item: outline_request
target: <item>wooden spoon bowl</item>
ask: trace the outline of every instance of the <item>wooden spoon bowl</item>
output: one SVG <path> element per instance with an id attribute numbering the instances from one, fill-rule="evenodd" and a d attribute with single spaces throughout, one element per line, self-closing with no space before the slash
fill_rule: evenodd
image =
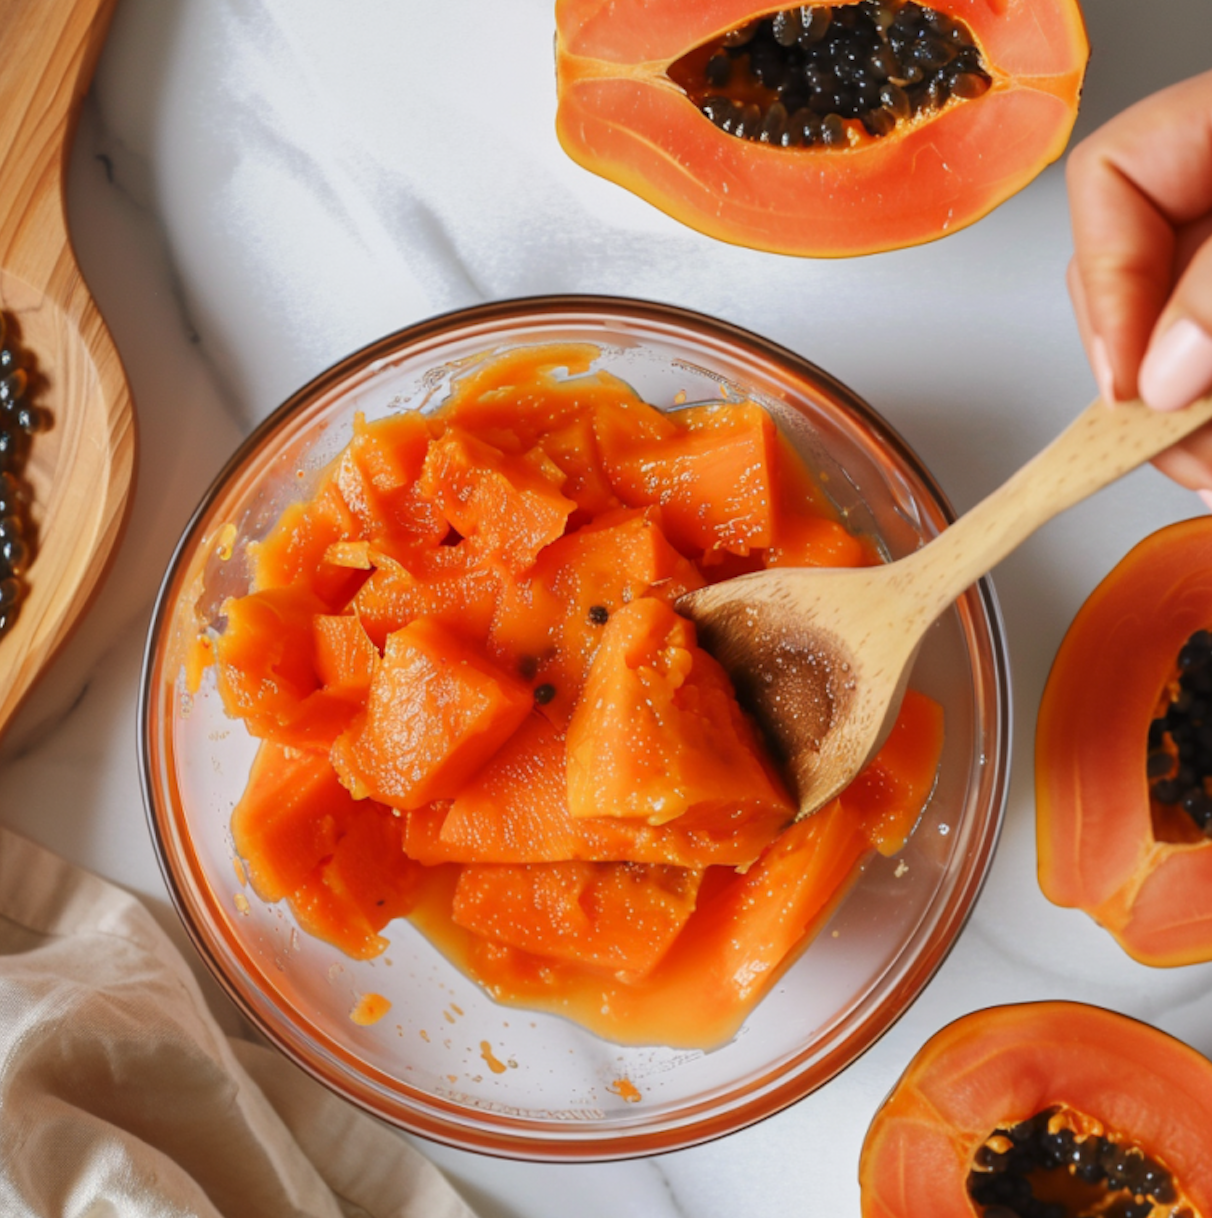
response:
<path id="1" fill-rule="evenodd" d="M 1144 462 L 1212 419 L 1212 397 L 1172 414 L 1157 413 L 1138 401 L 1109 407 L 1096 399 L 1057 439 L 1003 485 L 920 550 L 884 566 L 855 569 L 774 569 L 741 576 L 682 596 L 677 608 L 696 622 L 701 641 L 725 667 L 785 766 L 804 816 L 839 794 L 878 749 L 895 719 L 917 651 L 928 629 L 951 603 L 1046 521 Z"/>
<path id="2" fill-rule="evenodd" d="M 133 480 L 135 441 L 132 403 L 120 359 L 77 267 L 68 237 L 64 201 L 65 164 L 78 110 L 107 28 L 114 0 L 0 0 L 0 24 L 6 43 L 0 62 L 0 302 L 13 346 L 34 374 L 29 399 L 49 416 L 50 427 L 34 436 L 22 477 L 32 490 L 33 559 L 25 576 L 27 592 L 13 625 L 0 638 L 0 732 L 90 601 L 121 532 Z"/>

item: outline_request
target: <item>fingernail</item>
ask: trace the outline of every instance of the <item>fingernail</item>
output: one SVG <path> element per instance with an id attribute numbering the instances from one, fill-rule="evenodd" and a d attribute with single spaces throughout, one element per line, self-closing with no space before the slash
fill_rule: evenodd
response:
<path id="1" fill-rule="evenodd" d="M 1151 344 L 1142 364 L 1138 378 L 1141 396 L 1153 408 L 1162 412 L 1181 409 L 1212 388 L 1212 336 L 1189 318 L 1180 318 Z"/>
<path id="2" fill-rule="evenodd" d="M 1196 492 L 1198 496 L 1207 508 L 1212 512 L 1212 490 L 1205 489 Z"/>
<path id="3" fill-rule="evenodd" d="M 1106 344 L 1102 337 L 1095 335 L 1091 343 L 1090 362 L 1103 401 L 1108 405 L 1114 405 L 1117 401 L 1114 384 L 1114 376 Z"/>

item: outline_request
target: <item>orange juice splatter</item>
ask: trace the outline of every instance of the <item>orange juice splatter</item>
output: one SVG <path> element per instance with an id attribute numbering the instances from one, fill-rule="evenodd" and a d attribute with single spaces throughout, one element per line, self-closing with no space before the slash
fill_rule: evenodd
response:
<path id="1" fill-rule="evenodd" d="M 490 1042 L 486 1040 L 480 1043 L 481 1056 L 492 1072 L 496 1074 L 504 1073 L 507 1069 L 506 1065 L 494 1056 Z"/>
<path id="2" fill-rule="evenodd" d="M 218 535 L 215 553 L 220 560 L 226 562 L 233 556 L 233 544 L 237 535 L 237 527 L 231 522 L 224 524 Z"/>
<path id="3" fill-rule="evenodd" d="M 454 1074 L 448 1074 L 446 1077 L 450 1083 L 455 1083 L 458 1081 L 458 1076 Z"/>
<path id="4" fill-rule="evenodd" d="M 427 1043 L 430 1043 L 430 1039 L 429 1035 L 426 1030 L 421 1029 L 419 1033 L 420 1037 Z"/>
<path id="5" fill-rule="evenodd" d="M 367 1026 L 374 1024 L 384 1016 L 391 1007 L 391 1003 L 381 995 L 373 993 L 360 995 L 350 1014 L 351 1020 L 358 1025 Z"/>
<path id="6" fill-rule="evenodd" d="M 247 916 L 250 912 L 250 905 L 243 893 L 237 892 L 234 896 L 234 902 L 238 911 L 243 915 Z"/>
<path id="7" fill-rule="evenodd" d="M 625 1076 L 613 1082 L 608 1089 L 626 1102 L 638 1102 L 642 1097 L 641 1093 Z"/>
<path id="8" fill-rule="evenodd" d="M 247 883 L 247 877 L 242 862 L 239 857 L 233 857 L 232 861 L 234 871 L 238 881 L 243 888 Z"/>

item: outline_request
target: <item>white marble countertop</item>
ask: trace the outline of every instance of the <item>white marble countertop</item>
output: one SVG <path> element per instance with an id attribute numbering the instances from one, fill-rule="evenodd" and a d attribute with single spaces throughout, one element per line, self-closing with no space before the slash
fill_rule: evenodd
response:
<path id="1" fill-rule="evenodd" d="M 1062 170 L 1058 165 L 975 227 L 920 249 L 839 262 L 799 261 L 732 248 L 699 236 L 567 160 L 555 140 L 551 0 L 121 0 L 72 153 L 69 218 L 81 263 L 122 353 L 136 400 L 141 441 L 138 490 L 129 527 L 102 596 L 12 725 L 0 750 L 0 821 L 139 893 L 202 973 L 169 903 L 147 832 L 136 767 L 136 693 L 150 606 L 176 537 L 212 477 L 249 427 L 325 366 L 367 342 L 426 316 L 478 301 L 547 292 L 607 293 L 664 300 L 716 315 L 778 340 L 840 377 L 878 408 L 920 453 L 958 509 L 967 508 L 1043 446 L 1094 393 L 1063 287 L 1070 242 Z M 487 1218 L 855 1213 L 859 1146 L 876 1107 L 920 1043 L 953 1017 L 988 1004 L 1050 997 L 1091 1001 L 1146 1019 L 1212 1054 L 1212 965 L 1158 972 L 1132 963 L 1085 915 L 1049 906 L 1035 883 L 1032 741 L 1037 703 L 1055 647 L 1084 597 L 1131 545 L 1158 527 L 1204 510 L 1198 499 L 1145 468 L 1044 528 L 995 572 L 1011 651 L 1016 737 L 1012 786 L 1000 851 L 971 922 L 936 979 L 887 1036 L 826 1088 L 764 1123 L 705 1147 L 618 1165 L 554 1166 L 499 1161 L 420 1143 Z M 1212 21 L 1208 0 L 1086 0 L 1093 54 L 1079 135 L 1154 88 L 1209 67 Z M 241 1019 L 212 983 L 214 1010 L 230 1031 Z"/>

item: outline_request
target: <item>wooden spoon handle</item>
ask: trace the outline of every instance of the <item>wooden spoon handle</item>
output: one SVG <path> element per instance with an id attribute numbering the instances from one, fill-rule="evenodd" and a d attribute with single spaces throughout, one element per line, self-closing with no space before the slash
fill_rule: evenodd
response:
<path id="1" fill-rule="evenodd" d="M 956 598 L 1047 521 L 1179 441 L 1212 418 L 1212 396 L 1177 412 L 1156 412 L 1137 400 L 1109 407 L 1097 398 L 1064 432 L 1019 471 L 927 545 L 904 561 L 912 571 L 912 582 L 919 592 L 920 623 L 923 629 Z"/>
<path id="2" fill-rule="evenodd" d="M 116 0 L 0 0 L 0 28 L 5 36 L 0 65 L 0 264 L 36 289 L 44 290 L 61 270 L 61 256 L 69 244 L 63 206 L 63 170 L 80 101 L 88 86 Z"/>

